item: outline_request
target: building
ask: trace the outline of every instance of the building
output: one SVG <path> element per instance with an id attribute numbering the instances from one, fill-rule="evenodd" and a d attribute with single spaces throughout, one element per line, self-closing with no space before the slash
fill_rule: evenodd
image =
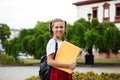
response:
<path id="1" fill-rule="evenodd" d="M 96 18 L 100 21 L 98 22 L 114 22 L 119 29 L 120 29 L 120 0 L 80 0 L 77 2 L 72 4 L 75 5 L 77 8 L 77 20 L 81 18 L 85 18 L 87 21 L 88 17 L 88 13 L 91 13 L 92 14 L 91 18 L 93 19 Z"/>
<path id="2" fill-rule="evenodd" d="M 19 29 L 10 29 L 11 34 L 9 39 L 14 39 L 12 38 L 18 37 L 19 34 L 21 30 Z"/>

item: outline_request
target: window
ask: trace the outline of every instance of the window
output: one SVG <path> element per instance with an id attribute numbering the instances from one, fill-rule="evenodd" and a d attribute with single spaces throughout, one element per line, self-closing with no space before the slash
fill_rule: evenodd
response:
<path id="1" fill-rule="evenodd" d="M 110 4 L 106 3 L 103 5 L 103 22 L 110 22 L 110 9 L 109 8 Z"/>
<path id="2" fill-rule="evenodd" d="M 98 17 L 98 7 L 93 7 L 92 10 L 93 15 L 93 19 Z"/>
<path id="3" fill-rule="evenodd" d="M 117 7 L 116 10 L 116 16 L 120 16 L 120 7 Z"/>
<path id="4" fill-rule="evenodd" d="M 97 10 L 93 10 L 93 18 L 97 18 Z"/>
<path id="5" fill-rule="evenodd" d="M 115 6 L 116 10 L 115 21 L 116 23 L 120 23 L 120 3 L 116 4 L 116 8 Z"/>

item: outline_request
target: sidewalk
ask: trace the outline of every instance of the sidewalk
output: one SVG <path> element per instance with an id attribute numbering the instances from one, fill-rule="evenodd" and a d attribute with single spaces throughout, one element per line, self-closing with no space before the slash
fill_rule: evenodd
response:
<path id="1" fill-rule="evenodd" d="M 28 78 L 34 75 L 36 75 L 34 76 L 38 75 L 39 67 L 37 66 L 8 66 L 4 67 L 0 67 L 0 80 L 26 80 L 26 78 Z"/>
<path id="2" fill-rule="evenodd" d="M 2 67 L 1 65 L 0 70 L 0 80 L 26 80 L 26 78 L 28 78 L 34 75 L 35 76 L 39 75 L 38 74 L 39 69 L 39 65 L 35 65 L 37 66 L 6 66 Z M 86 66 L 81 65 L 81 66 L 74 68 L 76 69 L 72 71 L 79 72 L 85 72 L 92 71 L 99 74 L 103 72 L 111 73 L 115 72 L 113 73 L 120 73 L 120 66 L 103 66 L 105 65 L 101 66 L 88 66 L 90 65 Z"/>

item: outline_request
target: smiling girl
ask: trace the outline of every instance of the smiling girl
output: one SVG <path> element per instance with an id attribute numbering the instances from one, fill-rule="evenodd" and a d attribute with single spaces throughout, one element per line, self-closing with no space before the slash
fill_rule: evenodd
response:
<path id="1" fill-rule="evenodd" d="M 59 63 L 54 60 L 55 50 L 55 42 L 57 42 L 58 46 L 58 50 L 60 46 L 62 41 L 62 37 L 64 34 L 64 39 L 66 39 L 66 23 L 67 25 L 66 21 L 65 21 L 61 19 L 57 18 L 53 20 L 50 22 L 50 27 L 51 39 L 48 41 L 46 49 L 47 55 L 47 64 L 51 66 L 52 66 L 50 74 L 50 76 L 49 80 L 72 80 L 72 74 L 70 73 L 65 72 L 56 68 L 56 67 L 61 68 L 68 68 L 72 70 L 76 67 L 76 63 L 65 64 L 63 63 Z"/>

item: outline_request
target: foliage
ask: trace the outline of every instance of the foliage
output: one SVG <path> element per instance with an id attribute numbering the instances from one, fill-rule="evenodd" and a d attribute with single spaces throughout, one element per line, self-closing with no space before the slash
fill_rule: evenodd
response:
<path id="1" fill-rule="evenodd" d="M 0 65 L 18 65 L 23 63 L 21 61 L 17 59 L 17 61 L 13 56 L 9 56 L 6 54 L 0 54 Z"/>
<path id="2" fill-rule="evenodd" d="M 8 54 L 14 56 L 16 59 L 17 57 L 19 52 L 25 53 L 27 54 L 34 55 L 35 58 L 40 58 L 40 56 L 41 56 L 46 53 L 45 52 L 46 47 L 45 49 L 48 39 L 49 41 L 50 36 L 49 38 L 49 28 L 48 24 L 50 23 L 46 22 L 40 22 L 38 21 L 35 27 L 36 28 L 30 29 L 25 29 L 21 30 L 19 36 L 13 39 L 6 42 L 6 44 L 7 44 L 5 49 L 7 53 Z"/>
<path id="3" fill-rule="evenodd" d="M 5 50 L 8 55 L 13 56 L 16 58 L 17 58 L 18 54 L 16 54 L 20 51 L 18 50 L 21 50 L 21 46 L 20 42 L 22 42 L 18 39 L 20 38 L 15 38 L 12 40 L 10 40 L 6 42 Z"/>
<path id="4" fill-rule="evenodd" d="M 118 73 L 106 73 L 102 72 L 101 74 L 94 73 L 93 71 L 88 71 L 87 73 L 79 72 L 73 72 L 72 75 L 72 80 L 120 80 L 120 74 Z M 40 80 L 39 76 L 30 76 L 32 77 L 25 79 L 28 80 Z"/>
<path id="5" fill-rule="evenodd" d="M 31 35 L 26 36 L 24 39 L 23 37 L 22 44 L 22 50 L 27 53 L 30 54 L 34 53 L 35 51 L 35 46 L 34 48 L 35 44 L 35 37 Z"/>
<path id="6" fill-rule="evenodd" d="M 113 27 L 109 27 L 109 29 L 108 27 L 106 31 L 105 29 L 103 40 L 104 40 L 104 44 L 105 44 L 107 48 L 107 52 L 109 52 L 109 50 L 111 50 L 116 53 L 118 52 L 118 49 L 120 49 L 120 45 L 118 45 L 120 42 L 118 39 L 119 39 L 119 36 L 120 32 L 117 28 Z"/>
<path id="7" fill-rule="evenodd" d="M 4 24 L 0 24 L 0 38 L 3 48 L 6 44 L 5 43 L 10 36 L 11 32 L 10 34 L 10 29 L 8 25 Z"/>
<path id="8" fill-rule="evenodd" d="M 86 32 L 85 34 L 85 38 L 84 38 L 86 42 L 86 47 L 87 49 L 94 45 L 96 41 L 96 39 L 100 38 L 98 37 L 99 35 L 96 30 L 92 29 L 92 30 Z"/>
<path id="9" fill-rule="evenodd" d="M 114 23 L 100 23 L 97 19 L 93 19 L 90 23 L 84 19 L 82 18 L 76 21 L 75 21 L 73 25 L 67 24 L 67 41 L 68 41 L 81 48 L 86 50 L 90 48 L 92 49 L 94 47 L 97 51 L 102 52 L 104 52 L 109 54 L 110 50 L 115 53 L 118 53 L 118 50 L 120 50 L 120 30 L 117 28 L 116 27 Z M 5 40 L 4 42 L 5 46 L 4 47 L 7 54 L 11 56 L 17 57 L 19 52 L 25 53 L 27 54 L 34 55 L 35 58 L 39 58 L 46 53 L 45 48 L 46 50 L 46 45 L 49 39 L 50 39 L 49 26 L 49 22 L 41 22 L 39 20 L 33 29 L 22 29 L 20 32 L 19 36 L 11 40 Z M 7 28 L 8 32 L 5 31 L 6 35 L 9 36 L 9 28 Z M 90 28 L 90 29 L 87 28 L 91 27 Z M 0 34 L 4 34 L 2 33 L 0 33 Z"/>
<path id="10" fill-rule="evenodd" d="M 73 80 L 119 80 L 120 78 L 120 74 L 114 73 L 104 73 L 104 72 L 100 74 L 95 73 L 92 71 L 88 71 L 87 73 L 79 72 L 73 73 Z"/>
<path id="11" fill-rule="evenodd" d="M 90 25 L 91 29 L 96 29 L 99 25 L 100 23 L 97 18 L 93 19 L 92 20 L 92 21 Z"/>
<path id="12" fill-rule="evenodd" d="M 97 51 L 107 53 L 109 54 L 110 53 L 110 49 L 113 53 L 118 53 L 118 50 L 120 50 L 120 30 L 114 25 L 116 24 L 109 22 L 111 23 L 101 23 L 97 20 L 99 19 L 92 19 L 91 23 L 87 22 L 86 20 L 81 18 L 82 19 L 80 19 L 76 21 L 75 22 L 73 26 L 68 29 L 68 31 L 69 41 L 74 44 L 82 48 L 87 50 L 91 48 L 92 50 L 93 46 Z M 91 27 L 90 28 L 90 29 L 87 28 Z"/>
<path id="13" fill-rule="evenodd" d="M 73 26 L 69 29 L 68 30 L 68 36 L 70 36 L 70 37 L 69 41 L 74 44 L 82 48 L 85 48 L 86 43 L 84 39 L 84 33 L 86 32 L 87 28 L 87 21 L 86 23 L 85 19 L 81 18 L 83 19 L 81 19 L 75 22 Z"/>
<path id="14" fill-rule="evenodd" d="M 41 80 L 39 76 L 30 76 L 32 77 L 25 79 L 28 80 Z"/>

